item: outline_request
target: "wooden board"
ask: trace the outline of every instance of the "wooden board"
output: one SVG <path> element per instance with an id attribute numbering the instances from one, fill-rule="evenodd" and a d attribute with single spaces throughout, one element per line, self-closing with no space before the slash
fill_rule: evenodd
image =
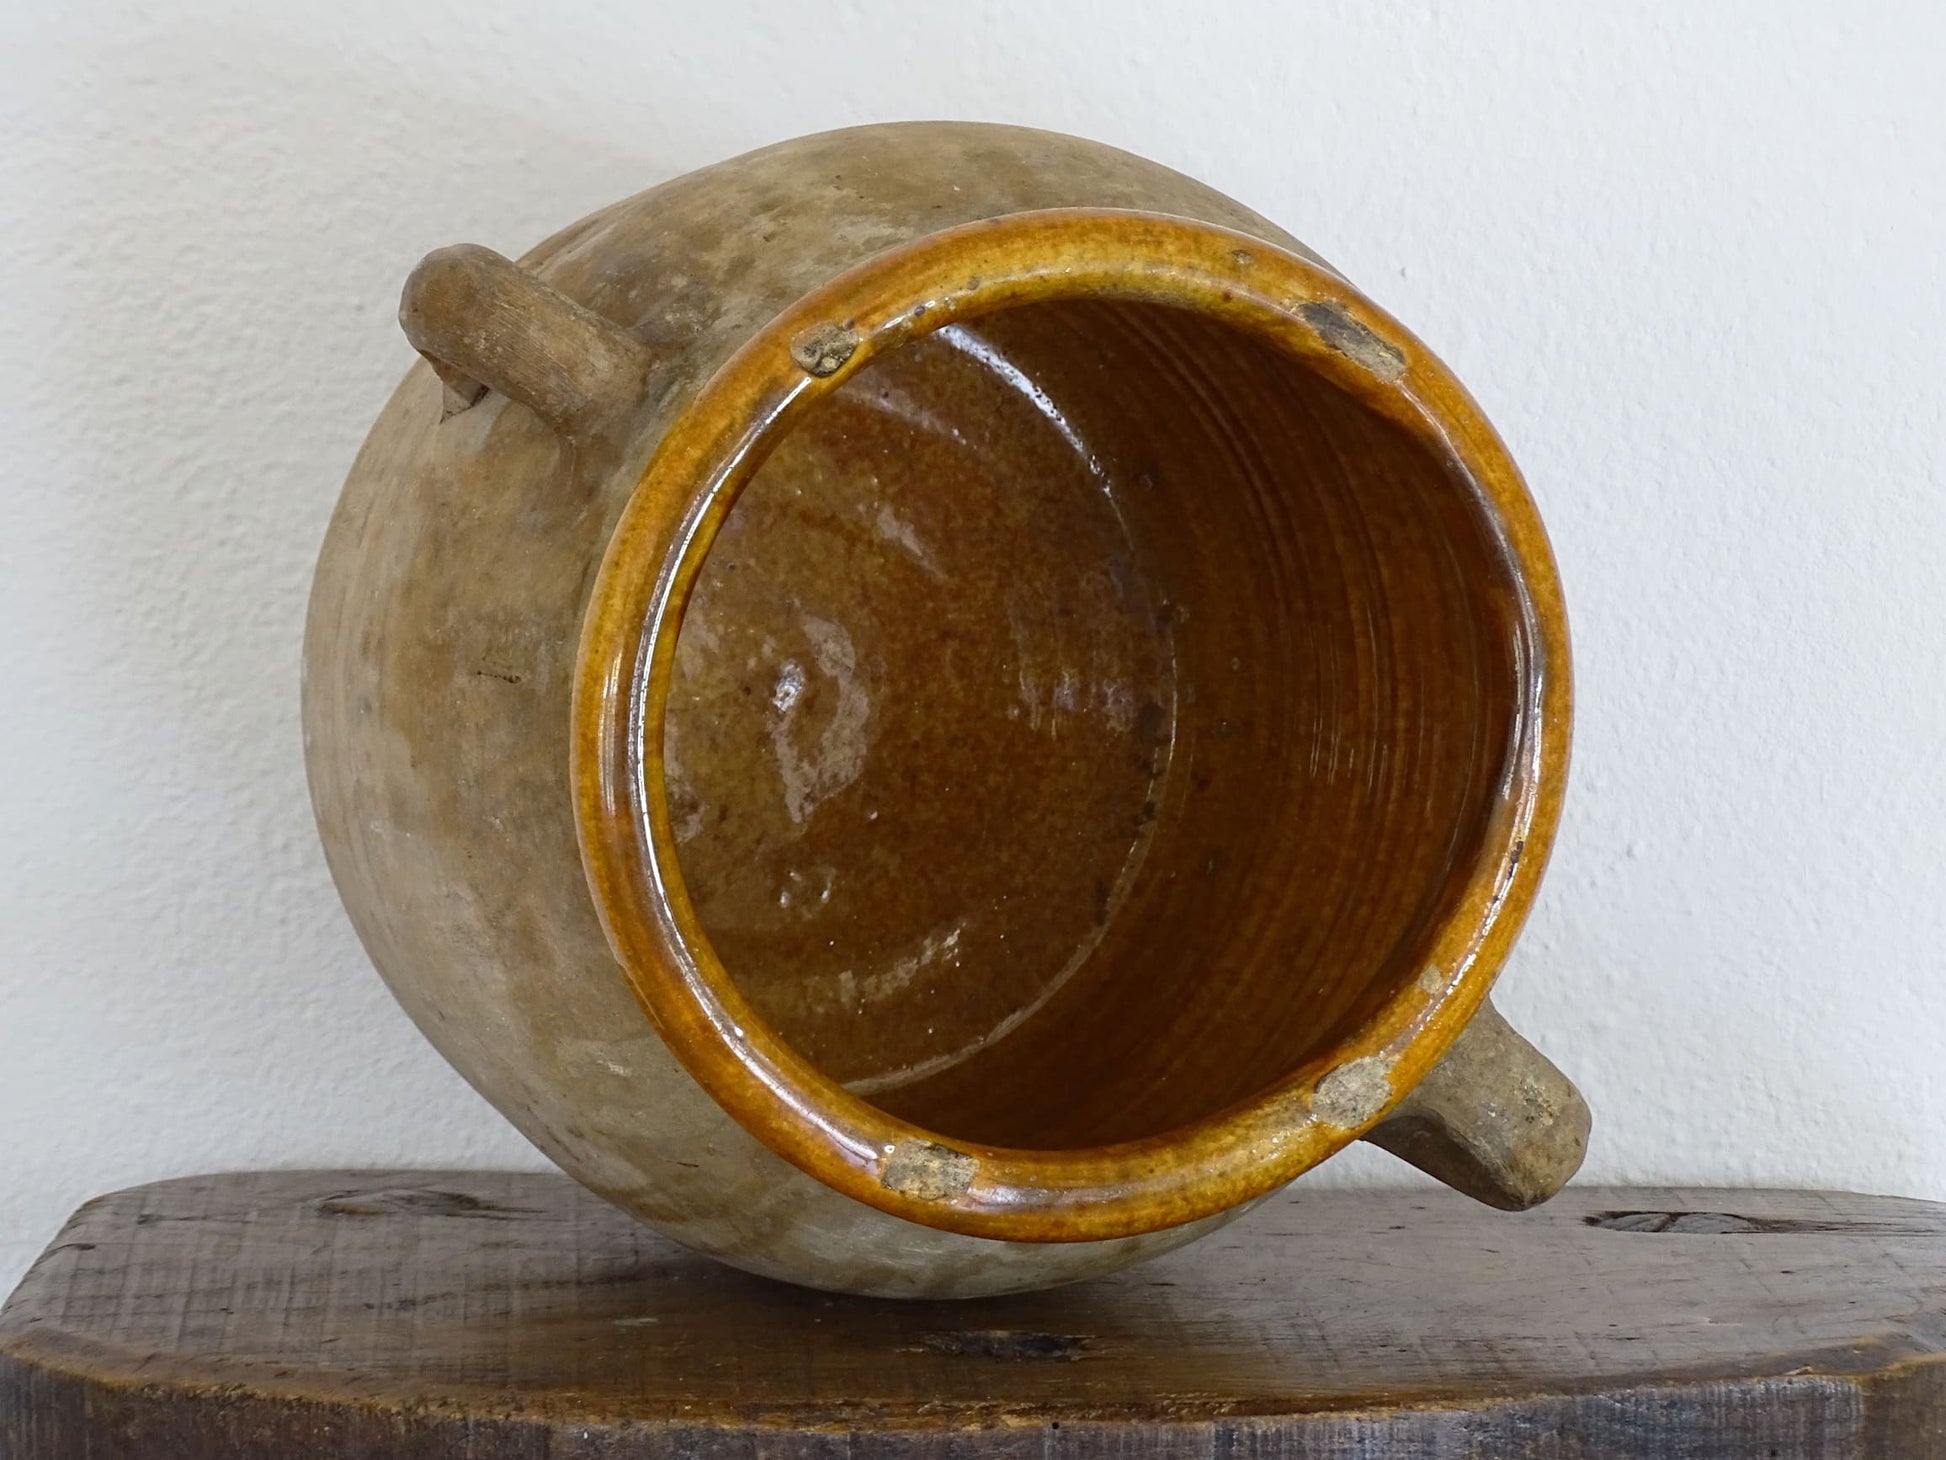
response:
<path id="1" fill-rule="evenodd" d="M 201 1177 L 120 1192 L 84 1206 L 0 1313 L 0 1456 L 13 1460 L 185 1457 L 588 1460 L 655 1456 L 890 1456 L 1669 1457 L 1946 1457 L 1946 1207 L 1901 1199 L 1804 1192 L 1579 1188 L 1528 1215 L 1495 1213 L 1446 1192 L 1288 1192 L 1205 1242 L 1114 1278 L 1022 1298 L 919 1305 L 845 1298 L 775 1285 L 681 1253 L 557 1175 L 329 1172 Z"/>

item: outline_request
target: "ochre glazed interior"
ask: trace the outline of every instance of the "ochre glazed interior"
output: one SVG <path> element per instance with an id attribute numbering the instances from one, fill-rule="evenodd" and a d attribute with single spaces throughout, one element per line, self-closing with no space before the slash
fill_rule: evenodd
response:
<path id="1" fill-rule="evenodd" d="M 706 559 L 682 623 L 664 732 L 667 797 L 684 881 L 708 940 L 755 1011 L 813 1066 L 883 1110 L 954 1141 L 1059 1152 L 1154 1136 L 1226 1109 L 1331 1049 L 1425 971 L 1428 944 L 1481 856 L 1511 771 L 1522 697 L 1518 592 L 1489 511 L 1452 461 L 1271 342 L 1192 309 L 1135 301 L 1069 299 L 1029 303 L 941 329 L 874 359 L 792 426 L 737 500 Z"/>

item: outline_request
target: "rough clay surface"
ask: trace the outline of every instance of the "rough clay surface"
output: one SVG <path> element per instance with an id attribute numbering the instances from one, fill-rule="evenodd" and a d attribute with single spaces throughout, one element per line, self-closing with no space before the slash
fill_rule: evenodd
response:
<path id="1" fill-rule="evenodd" d="M 537 1164 L 535 1152 L 438 1060 L 372 975 L 335 900 L 306 807 L 295 701 L 298 643 L 315 548 L 354 450 L 411 356 L 392 319 L 400 280 L 425 250 L 469 238 L 515 254 L 589 209 L 730 153 L 817 128 L 909 116 L 977 116 L 1091 134 L 1199 176 L 1297 231 L 1436 348 L 1482 401 L 1527 472 L 1563 563 L 1580 672 L 1575 781 L 1547 889 L 1497 998 L 1601 1111 L 1588 1177 L 1850 1187 L 1946 1198 L 1946 1076 L 1934 1049 L 1946 1016 L 1942 628 L 1939 360 L 1946 296 L 1932 245 L 1946 218 L 1934 60 L 1946 46 L 1946 11 L 1907 2 L 1861 12 L 1742 4 L 1601 16 L 1545 3 L 1236 5 L 1220 27 L 1177 5 L 940 7 L 729 3 L 656 13 L 599 0 L 547 21 L 498 2 L 319 6 L 10 7 L 0 21 L 0 319 L 7 522 L 0 533 L 0 1147 L 0 1289 L 94 1192 L 187 1171 L 281 1164 Z M 1352 1150 L 1309 1181 L 1411 1178 L 1383 1152 Z"/>

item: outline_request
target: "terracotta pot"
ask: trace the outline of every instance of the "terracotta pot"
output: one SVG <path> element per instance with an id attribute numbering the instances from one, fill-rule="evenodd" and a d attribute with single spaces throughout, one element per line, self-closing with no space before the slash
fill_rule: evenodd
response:
<path id="1" fill-rule="evenodd" d="M 580 221 L 513 264 L 479 247 L 436 252 L 408 281 L 400 318 L 421 353 L 356 460 L 319 564 L 306 648 L 305 731 L 314 799 L 332 870 L 366 947 L 407 1011 L 470 1081 L 569 1173 L 682 1243 L 758 1272 L 855 1292 L 952 1297 L 1034 1287 L 1096 1274 L 1192 1240 L 1362 1134 L 1500 1206 L 1543 1199 L 1579 1164 L 1588 1116 L 1574 1089 L 1483 1003 L 1535 890 L 1557 820 L 1569 735 L 1569 656 L 1557 577 L 1533 503 L 1477 407 L 1427 349 L 1292 237 L 1185 176 L 1098 144 L 1013 128 L 928 123 L 806 137 L 685 176 Z"/>

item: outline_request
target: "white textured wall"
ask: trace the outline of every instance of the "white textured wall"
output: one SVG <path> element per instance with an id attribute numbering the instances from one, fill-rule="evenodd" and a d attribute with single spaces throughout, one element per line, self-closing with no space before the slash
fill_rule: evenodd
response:
<path id="1" fill-rule="evenodd" d="M 1430 342 L 1479 396 L 1522 460 L 1556 541 L 1573 609 L 1581 697 L 1575 785 L 1551 877 L 1503 989 L 1504 1006 L 1580 1080 L 1597 1111 L 1594 1177 L 1838 1185 L 1946 1198 L 1946 470 L 1946 92 L 1946 10 L 1929 0 L 1861 4 L 1259 3 L 772 3 L 511 5 L 502 0 L 111 8 L 0 0 L 0 1288 L 7 1287 L 72 1206 L 101 1189 L 198 1169 L 302 1163 L 533 1163 L 534 1154 L 423 1045 L 367 966 L 335 899 L 309 825 L 296 712 L 299 635 L 310 565 L 341 475 L 409 354 L 391 319 L 399 281 L 424 250 L 465 239 L 516 252 L 585 211 L 686 169 L 791 134 L 869 120 L 943 116 L 1013 121 L 1095 135 L 1198 175 L 1291 226 Z M 1340 1161 L 1353 1176 L 1402 1170 L 1368 1151 Z"/>

